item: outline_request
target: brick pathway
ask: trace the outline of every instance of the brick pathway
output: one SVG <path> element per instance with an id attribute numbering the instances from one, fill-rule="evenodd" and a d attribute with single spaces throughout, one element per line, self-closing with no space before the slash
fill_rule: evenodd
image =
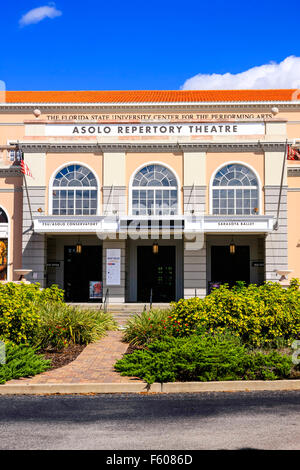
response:
<path id="1" fill-rule="evenodd" d="M 50 370 L 34 377 L 8 381 L 6 384 L 15 384 L 19 383 L 30 384 L 48 384 L 53 383 L 58 384 L 63 383 L 67 384 L 78 383 L 124 383 L 142 381 L 136 378 L 122 377 L 114 370 L 113 366 L 118 359 L 127 351 L 128 344 L 121 342 L 123 331 L 109 331 L 106 336 L 99 341 L 88 345 L 74 361 L 58 369 Z"/>

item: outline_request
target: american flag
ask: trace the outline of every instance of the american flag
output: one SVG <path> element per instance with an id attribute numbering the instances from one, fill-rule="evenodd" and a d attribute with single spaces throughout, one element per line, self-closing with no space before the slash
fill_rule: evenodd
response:
<path id="1" fill-rule="evenodd" d="M 20 165 L 21 165 L 21 171 L 24 175 L 29 176 L 33 178 L 33 176 L 28 166 L 24 161 L 22 158 Z"/>
<path id="2" fill-rule="evenodd" d="M 300 160 L 300 151 L 292 148 L 289 144 L 288 146 L 287 153 L 287 159 L 290 160 Z"/>

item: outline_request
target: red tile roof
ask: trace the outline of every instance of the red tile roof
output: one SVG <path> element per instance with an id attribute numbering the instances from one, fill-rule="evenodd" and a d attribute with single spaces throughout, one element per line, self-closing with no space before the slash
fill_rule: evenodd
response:
<path id="1" fill-rule="evenodd" d="M 108 91 L 6 91 L 6 103 L 114 103 L 118 104 L 133 103 L 173 103 L 180 102 L 185 103 L 200 102 L 260 102 L 265 101 L 269 102 L 286 101 L 292 101 L 292 96 L 295 90 L 283 89 L 279 90 L 176 90 L 170 91 L 166 90 Z"/>

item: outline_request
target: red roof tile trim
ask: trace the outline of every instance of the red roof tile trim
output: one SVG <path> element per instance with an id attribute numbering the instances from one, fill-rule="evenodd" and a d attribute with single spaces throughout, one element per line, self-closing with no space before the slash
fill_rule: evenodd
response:
<path id="1" fill-rule="evenodd" d="M 284 89 L 278 90 L 179 90 L 175 90 L 171 91 L 157 90 L 152 91 L 148 90 L 128 91 L 6 91 L 6 103 L 117 103 L 121 104 L 132 103 L 148 103 L 207 102 L 263 102 L 292 101 L 295 90 Z"/>

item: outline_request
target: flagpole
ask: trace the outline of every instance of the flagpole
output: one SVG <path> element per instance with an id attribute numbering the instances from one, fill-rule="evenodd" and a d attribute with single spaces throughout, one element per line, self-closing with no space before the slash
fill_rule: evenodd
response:
<path id="1" fill-rule="evenodd" d="M 31 204 L 29 196 L 29 193 L 27 183 L 26 177 L 25 173 L 21 173 L 23 174 L 23 180 L 25 184 L 25 187 L 27 198 L 29 210 L 32 223 L 30 228 L 32 228 L 33 224 L 33 218 Z M 22 151 L 21 152 L 21 159 L 24 163 L 24 155 Z"/>
<path id="2" fill-rule="evenodd" d="M 278 202 L 277 213 L 276 220 L 274 224 L 273 229 L 277 231 L 279 227 L 279 217 L 281 201 L 282 191 L 284 177 L 284 173 L 286 164 L 288 148 L 288 139 L 286 139 L 286 143 L 285 147 L 284 158 L 282 166 L 281 182 L 280 186 Z"/>

